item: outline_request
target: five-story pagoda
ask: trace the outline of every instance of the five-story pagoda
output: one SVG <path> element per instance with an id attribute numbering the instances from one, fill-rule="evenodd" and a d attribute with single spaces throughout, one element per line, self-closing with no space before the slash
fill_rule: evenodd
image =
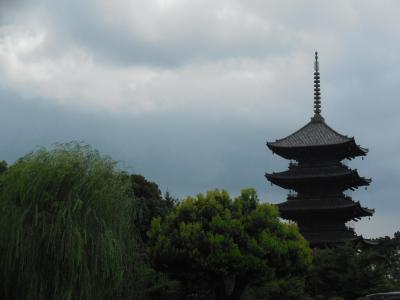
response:
<path id="1" fill-rule="evenodd" d="M 309 241 L 311 246 L 315 246 L 358 239 L 353 229 L 346 226 L 346 223 L 352 220 L 356 221 L 365 216 L 372 216 L 374 210 L 362 207 L 359 202 L 354 202 L 350 197 L 345 195 L 344 191 L 349 189 L 353 190 L 361 186 L 368 186 L 372 180 L 360 176 L 357 171 L 347 167 L 341 161 L 345 159 L 352 159 L 359 156 L 365 156 L 368 150 L 363 148 L 356 144 L 354 139 L 340 134 L 327 125 L 321 114 L 320 79 L 318 57 L 317 51 L 315 55 L 314 90 L 314 115 L 309 123 L 294 133 L 282 139 L 267 143 L 268 149 L 286 159 L 296 161 L 296 163 L 290 163 L 287 171 L 276 173 L 266 174 L 266 178 L 272 183 L 284 188 L 295 192 L 288 195 L 286 202 L 278 204 L 281 217 L 297 222 L 300 230 L 304 237 Z"/>

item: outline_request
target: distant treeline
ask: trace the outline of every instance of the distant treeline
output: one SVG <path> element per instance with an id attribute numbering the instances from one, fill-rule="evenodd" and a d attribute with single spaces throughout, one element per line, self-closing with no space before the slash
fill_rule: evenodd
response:
<path id="1" fill-rule="evenodd" d="M 400 232 L 392 238 L 381 238 L 378 246 L 350 243 L 328 248 L 311 250 L 295 224 L 281 223 L 276 206 L 260 202 L 254 189 L 244 189 L 238 197 L 232 199 L 226 191 L 216 190 L 179 200 L 166 193 L 162 194 L 157 184 L 137 174 L 131 174 L 119 169 L 115 161 L 100 154 L 89 145 L 70 143 L 57 146 L 50 150 L 42 148 L 21 158 L 9 167 L 4 161 L 0 163 L 0 299 L 67 299 L 216 299 L 356 299 L 371 293 L 400 289 Z"/>

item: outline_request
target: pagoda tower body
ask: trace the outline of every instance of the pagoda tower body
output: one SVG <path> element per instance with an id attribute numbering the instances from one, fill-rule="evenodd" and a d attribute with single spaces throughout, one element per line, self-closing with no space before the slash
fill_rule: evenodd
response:
<path id="1" fill-rule="evenodd" d="M 361 217 L 372 216 L 374 210 L 363 207 L 344 193 L 347 189 L 354 190 L 361 186 L 368 186 L 372 180 L 360 176 L 357 171 L 349 168 L 341 162 L 346 159 L 350 160 L 359 156 L 365 156 L 368 150 L 357 145 L 354 139 L 340 134 L 327 125 L 321 114 L 320 79 L 318 57 L 317 51 L 315 55 L 314 90 L 314 114 L 310 122 L 292 134 L 282 139 L 267 143 L 268 148 L 274 153 L 295 163 L 290 162 L 288 170 L 276 173 L 267 173 L 266 178 L 272 183 L 291 191 L 285 202 L 277 204 L 282 218 L 294 221 L 298 224 L 300 231 L 309 242 L 311 246 L 320 246 L 333 243 L 359 239 L 354 230 L 345 224 L 350 221 L 358 221 Z"/>

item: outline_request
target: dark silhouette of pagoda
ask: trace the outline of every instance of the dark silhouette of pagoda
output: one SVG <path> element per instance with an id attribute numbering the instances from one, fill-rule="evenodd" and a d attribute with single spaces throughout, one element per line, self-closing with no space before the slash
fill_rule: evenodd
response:
<path id="1" fill-rule="evenodd" d="M 354 139 L 340 134 L 327 125 L 321 114 L 320 79 L 318 56 L 317 51 L 315 55 L 314 90 L 314 115 L 309 123 L 294 133 L 282 139 L 267 143 L 268 148 L 273 152 L 286 159 L 296 161 L 296 163 L 290 163 L 288 171 L 266 174 L 266 178 L 272 183 L 296 193 L 290 192 L 285 202 L 278 204 L 281 217 L 289 220 L 296 221 L 303 236 L 309 241 L 311 246 L 316 246 L 359 239 L 354 230 L 345 224 L 351 220 L 356 221 L 365 216 L 372 216 L 374 210 L 363 207 L 343 193 L 349 189 L 353 190 L 361 186 L 368 186 L 372 180 L 360 176 L 357 171 L 347 167 L 341 161 L 346 159 L 350 160 L 359 156 L 365 156 L 368 150 L 357 145 Z"/>

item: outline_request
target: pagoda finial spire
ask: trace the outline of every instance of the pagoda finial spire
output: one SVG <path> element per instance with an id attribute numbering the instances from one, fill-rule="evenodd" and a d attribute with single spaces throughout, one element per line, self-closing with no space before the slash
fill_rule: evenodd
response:
<path id="1" fill-rule="evenodd" d="M 320 79 L 319 66 L 318 57 L 318 53 L 316 50 L 315 54 L 314 71 L 314 116 L 312 119 L 316 121 L 319 120 L 323 120 L 322 116 L 321 115 L 321 104 L 320 83 Z"/>

